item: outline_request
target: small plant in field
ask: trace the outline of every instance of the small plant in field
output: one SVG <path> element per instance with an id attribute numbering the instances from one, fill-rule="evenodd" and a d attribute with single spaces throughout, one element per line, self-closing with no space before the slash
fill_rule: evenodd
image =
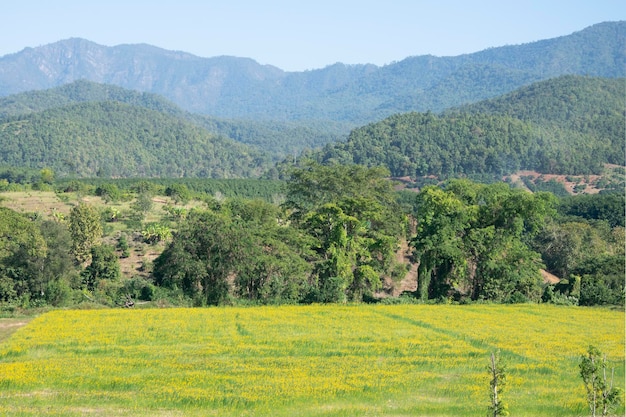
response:
<path id="1" fill-rule="evenodd" d="M 118 247 L 122 252 L 121 258 L 128 258 L 130 255 L 130 250 L 126 235 L 122 234 L 118 239 Z"/>
<path id="2" fill-rule="evenodd" d="M 488 369 L 490 377 L 490 404 L 488 408 L 488 416 L 492 417 L 507 416 L 508 414 L 508 406 L 502 401 L 501 394 L 503 393 L 506 382 L 506 367 L 501 360 L 499 354 L 491 353 Z"/>
<path id="3" fill-rule="evenodd" d="M 587 401 L 591 412 L 591 416 L 595 417 L 600 411 L 602 416 L 606 416 L 614 409 L 621 404 L 621 391 L 613 386 L 614 368 L 611 369 L 611 375 L 609 380 L 607 377 L 607 358 L 596 347 L 590 346 L 586 355 L 581 356 L 579 366 L 580 370 L 580 374 L 584 382 L 587 394 Z"/>
<path id="4" fill-rule="evenodd" d="M 146 226 L 146 228 L 142 231 L 142 235 L 146 243 L 154 244 L 155 243 L 166 240 L 172 236 L 171 230 L 166 226 L 157 223 L 153 223 Z"/>

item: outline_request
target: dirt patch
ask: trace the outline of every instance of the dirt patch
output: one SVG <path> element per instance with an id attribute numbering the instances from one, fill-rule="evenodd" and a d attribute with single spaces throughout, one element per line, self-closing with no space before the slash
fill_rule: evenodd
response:
<path id="1" fill-rule="evenodd" d="M 541 273 L 544 283 L 552 285 L 556 284 L 560 282 L 560 280 L 561 279 L 545 270 L 541 269 Z"/>
<path id="2" fill-rule="evenodd" d="M 30 322 L 30 319 L 26 319 L 22 318 L 18 319 L 8 318 L 6 319 L 0 319 L 0 342 L 1 342 L 7 339 L 17 330 L 22 327 L 26 325 Z"/>
<path id="3" fill-rule="evenodd" d="M 580 193 L 589 194 L 597 194 L 602 190 L 595 186 L 602 177 L 599 175 L 577 175 L 579 176 L 569 175 L 543 174 L 535 171 L 521 171 L 517 173 L 509 176 L 511 182 L 522 183 L 521 178 L 526 177 L 531 178 L 532 182 L 540 181 L 545 182 L 554 181 L 562 184 L 569 194 L 576 194 Z"/>
<path id="4" fill-rule="evenodd" d="M 23 192 L 6 192 L 0 193 L 0 205 L 21 213 L 28 213 L 35 212 L 40 213 L 47 218 L 51 218 L 53 213 L 57 212 L 66 216 L 70 213 L 71 206 L 65 202 L 61 201 L 54 192 L 34 191 L 25 191 Z"/>

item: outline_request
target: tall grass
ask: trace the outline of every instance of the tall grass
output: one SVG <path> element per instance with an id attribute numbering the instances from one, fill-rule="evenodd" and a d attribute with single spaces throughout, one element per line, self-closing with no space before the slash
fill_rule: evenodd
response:
<path id="1" fill-rule="evenodd" d="M 489 354 L 497 349 L 508 366 L 509 383 L 504 398 L 514 416 L 576 416 L 586 414 L 584 389 L 578 374 L 578 359 L 592 343 L 605 352 L 616 367 L 616 381 L 624 388 L 624 312 L 611 310 L 527 305 L 515 306 L 399 306 L 313 306 L 148 310 L 56 311 L 40 316 L 0 345 L 0 415 L 20 416 L 59 415 L 154 416 L 158 415 L 281 416 L 484 416 L 489 402 L 487 365 Z"/>

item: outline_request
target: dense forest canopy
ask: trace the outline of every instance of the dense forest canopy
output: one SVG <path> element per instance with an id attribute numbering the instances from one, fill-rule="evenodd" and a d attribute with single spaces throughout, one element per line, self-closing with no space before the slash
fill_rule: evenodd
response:
<path id="1" fill-rule="evenodd" d="M 60 175 L 70 176 L 139 177 L 211 177 L 220 178 L 257 176 L 269 162 L 269 158 L 261 153 L 229 139 L 213 135 L 192 122 L 157 111 L 113 101 L 73 104 L 0 120 L 0 161 L 6 165 L 40 168 L 49 167 Z"/>
<path id="2" fill-rule="evenodd" d="M 227 119 L 187 112 L 157 94 L 134 91 L 108 84 L 101 84 L 85 80 L 80 80 L 50 89 L 25 92 L 0 99 L 0 120 L 82 103 L 105 102 L 118 102 L 162 113 L 168 116 L 189 121 L 209 131 L 212 136 L 223 136 L 253 147 L 277 160 L 298 154 L 304 149 L 313 149 L 345 138 L 355 124 L 319 120 L 299 121 L 278 121 L 239 119 Z"/>
<path id="3" fill-rule="evenodd" d="M 386 119 L 354 130 L 345 143 L 329 144 L 321 151 L 312 155 L 315 159 L 322 162 L 356 163 L 371 166 L 385 165 L 389 168 L 393 176 L 400 177 L 407 176 L 416 177 L 432 175 L 443 178 L 476 174 L 489 174 L 496 177 L 522 169 L 539 171 L 543 173 L 580 174 L 600 173 L 604 163 L 625 165 L 625 136 L 624 116 L 626 109 L 623 92 L 624 79 L 602 79 L 569 76 L 535 84 L 500 98 L 437 115 L 430 113 L 397 114 Z"/>

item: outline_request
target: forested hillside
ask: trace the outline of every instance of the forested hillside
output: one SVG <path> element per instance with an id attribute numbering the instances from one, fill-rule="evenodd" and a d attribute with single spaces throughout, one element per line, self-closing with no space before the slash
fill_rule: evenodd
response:
<path id="1" fill-rule="evenodd" d="M 534 84 L 497 99 L 438 115 L 430 113 L 410 113 L 394 115 L 382 121 L 354 130 L 345 143 L 328 145 L 312 157 L 323 162 L 355 163 L 370 166 L 384 165 L 389 168 L 393 176 L 409 176 L 416 177 L 432 175 L 444 178 L 467 175 L 482 174 L 501 176 L 522 169 L 530 169 L 545 173 L 574 174 L 599 173 L 605 163 L 624 165 L 625 107 L 623 91 L 624 79 L 608 79 L 568 76 Z"/>
<path id="2" fill-rule="evenodd" d="M 84 80 L 80 80 L 51 89 L 35 90 L 0 98 L 0 120 L 9 117 L 20 116 L 79 103 L 113 101 L 162 112 L 171 115 L 181 116 L 186 113 L 169 101 L 159 95 L 126 89 L 112 85 L 100 84 Z"/>
<path id="3" fill-rule="evenodd" d="M 79 80 L 72 83 L 45 90 L 31 91 L 0 98 L 0 121 L 9 117 L 21 116 L 50 109 L 67 106 L 72 104 L 111 101 L 119 102 L 160 112 L 172 117 L 190 121 L 207 130 L 214 135 L 226 137 L 258 149 L 276 160 L 299 154 L 304 149 L 313 149 L 345 138 L 351 129 L 352 124 L 330 121 L 320 122 L 276 121 L 217 118 L 185 111 L 163 97 L 152 93 L 144 93 L 106 84 L 100 84 L 84 80 Z"/>
<path id="4" fill-rule="evenodd" d="M 262 154 L 232 140 L 211 134 L 204 129 L 189 121 L 159 111 L 112 101 L 79 103 L 0 120 L 0 164 L 20 167 L 39 168 L 49 167 L 62 176 L 147 177 L 212 177 L 219 178 L 248 177 L 258 175 L 270 159 Z"/>
<path id="5" fill-rule="evenodd" d="M 270 65 L 261 65 L 250 59 L 229 57 L 200 58 L 187 53 L 164 50 L 147 45 L 125 45 L 105 47 L 83 39 L 70 39 L 0 57 L 0 96 L 55 87 L 83 79 L 162 95 L 188 111 L 224 118 L 313 121 L 330 120 L 350 123 L 353 127 L 384 118 L 398 112 L 419 111 L 439 112 L 447 108 L 498 96 L 530 83 L 567 74 L 587 75 L 610 78 L 624 77 L 624 40 L 626 36 L 626 22 L 604 22 L 568 35 L 521 45 L 501 46 L 470 54 L 453 57 L 415 56 L 383 66 L 334 64 L 321 69 L 301 72 L 286 72 Z"/>

